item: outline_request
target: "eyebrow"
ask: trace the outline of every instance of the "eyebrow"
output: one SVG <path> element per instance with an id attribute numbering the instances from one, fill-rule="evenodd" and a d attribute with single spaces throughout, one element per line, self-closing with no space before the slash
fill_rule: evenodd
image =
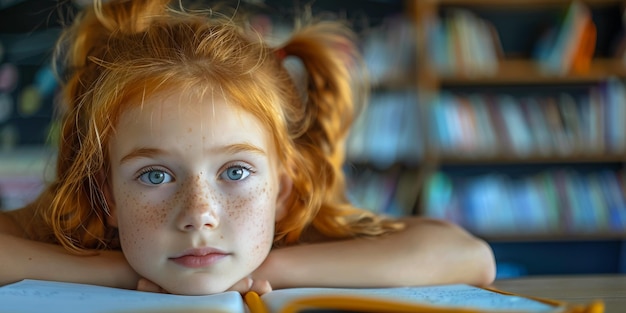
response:
<path id="1" fill-rule="evenodd" d="M 261 148 L 249 143 L 236 143 L 238 144 L 234 144 L 222 146 L 217 148 L 216 151 L 219 152 L 230 154 L 234 154 L 244 152 L 258 154 L 262 156 L 266 156 L 266 152 L 262 149 Z"/>
<path id="2" fill-rule="evenodd" d="M 210 149 L 210 153 L 235 154 L 244 152 L 257 154 L 262 156 L 266 156 L 266 152 L 262 149 L 252 144 L 248 143 L 239 143 L 235 144 L 227 145 L 217 147 Z M 167 150 L 156 148 L 138 148 L 125 155 L 120 161 L 121 164 L 130 161 L 134 159 L 143 158 L 148 158 L 156 156 L 165 155 L 169 154 Z"/>
<path id="3" fill-rule="evenodd" d="M 123 157 L 120 161 L 120 164 L 130 161 L 134 159 L 145 158 L 153 157 L 154 156 L 167 154 L 165 150 L 153 148 L 139 148 L 132 151 L 128 154 Z"/>

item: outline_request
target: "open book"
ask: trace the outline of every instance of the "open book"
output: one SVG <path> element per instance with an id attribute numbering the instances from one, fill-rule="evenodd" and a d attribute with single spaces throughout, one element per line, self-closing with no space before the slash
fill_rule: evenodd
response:
<path id="1" fill-rule="evenodd" d="M 236 291 L 204 296 L 187 296 L 152 293 L 89 285 L 32 280 L 24 280 L 0 288 L 0 312 L 23 313 L 45 312 L 74 313 L 120 313 L 124 312 L 153 313 L 177 312 L 192 313 L 208 312 L 231 313 L 346 312 L 456 312 L 460 313 L 481 312 L 551 313 L 562 312 L 602 312 L 602 305 L 592 308 L 593 304 L 583 307 L 574 308 L 558 302 L 541 300 L 465 285 L 452 285 L 367 289 L 309 288 L 297 288 L 276 290 L 259 297 L 256 293 L 248 293 L 243 297 Z"/>

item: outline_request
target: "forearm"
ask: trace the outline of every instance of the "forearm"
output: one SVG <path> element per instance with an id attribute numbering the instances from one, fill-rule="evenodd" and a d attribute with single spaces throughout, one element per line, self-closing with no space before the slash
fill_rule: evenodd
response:
<path id="1" fill-rule="evenodd" d="M 135 288 L 138 280 L 138 276 L 127 263 L 121 252 L 115 251 L 94 252 L 92 256 L 79 256 L 70 254 L 62 247 L 57 245 L 39 242 L 25 238 L 26 234 L 15 217 L 20 217 L 21 211 L 0 212 L 0 286 L 24 279 L 35 279 L 83 283 L 123 288 Z"/>
<path id="2" fill-rule="evenodd" d="M 295 246 L 272 251 L 267 260 L 255 274 L 264 279 L 268 279 L 274 289 L 303 286 L 350 287 L 377 287 L 456 283 L 466 283 L 476 285 L 488 285 L 493 281 L 495 274 L 495 266 L 492 251 L 486 243 L 473 237 L 460 228 L 442 222 L 414 219 L 410 219 L 404 231 L 373 239 L 359 239 Z"/>
<path id="3" fill-rule="evenodd" d="M 120 252 L 112 251 L 100 252 L 92 256 L 78 256 L 69 254 L 60 246 L 37 242 L 9 235 L 0 234 L 0 285 L 11 283 L 24 279 L 35 279 L 83 283 L 130 289 L 135 289 L 139 277 L 129 266 Z"/>

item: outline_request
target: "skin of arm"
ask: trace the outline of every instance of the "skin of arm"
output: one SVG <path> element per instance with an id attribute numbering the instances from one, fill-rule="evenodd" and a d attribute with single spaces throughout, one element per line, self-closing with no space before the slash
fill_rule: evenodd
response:
<path id="1" fill-rule="evenodd" d="M 365 238 L 297 245 L 273 250 L 265 261 L 253 275 L 253 279 L 267 279 L 275 289 L 304 286 L 345 287 L 379 287 L 458 283 L 465 283 L 478 286 L 487 286 L 495 279 L 495 262 L 491 248 L 483 241 L 474 237 L 461 228 L 449 223 L 435 220 L 412 217 L 405 219 L 406 228 L 402 231 L 377 238 Z"/>
<path id="2" fill-rule="evenodd" d="M 271 287 L 267 290 L 293 287 L 312 286 L 337 287 L 377 287 L 455 283 L 461 282 L 481 286 L 489 285 L 495 277 L 495 264 L 492 252 L 486 243 L 470 235 L 459 227 L 444 222 L 418 218 L 407 218 L 405 230 L 382 237 L 323 242 L 299 245 L 272 250 L 264 263 L 251 275 L 254 281 L 268 281 Z M 120 251 L 102 251 L 92 256 L 79 256 L 68 254 L 61 246 L 33 241 L 25 238 L 22 229 L 8 213 L 0 213 L 0 286 L 27 278 L 84 283 L 130 289 L 137 288 L 138 276 L 130 267 Z"/>
<path id="3" fill-rule="evenodd" d="M 62 246 L 34 241 L 27 238 L 25 233 L 16 221 L 16 217 L 21 212 L 15 211 L 0 213 L 0 286 L 24 279 L 35 279 L 82 283 L 130 289 L 135 289 L 139 277 L 128 264 L 120 251 L 100 251 L 88 256 L 80 256 L 69 254 Z"/>

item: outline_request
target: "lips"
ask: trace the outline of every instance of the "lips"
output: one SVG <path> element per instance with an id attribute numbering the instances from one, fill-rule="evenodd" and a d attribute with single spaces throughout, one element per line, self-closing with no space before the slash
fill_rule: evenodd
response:
<path id="1" fill-rule="evenodd" d="M 230 254 L 220 250 L 211 248 L 203 248 L 201 249 L 191 249 L 185 251 L 179 255 L 170 258 L 170 260 L 179 265 L 190 268 L 200 268 L 209 266 L 213 265 L 217 263 L 225 258 L 230 255 Z"/>

